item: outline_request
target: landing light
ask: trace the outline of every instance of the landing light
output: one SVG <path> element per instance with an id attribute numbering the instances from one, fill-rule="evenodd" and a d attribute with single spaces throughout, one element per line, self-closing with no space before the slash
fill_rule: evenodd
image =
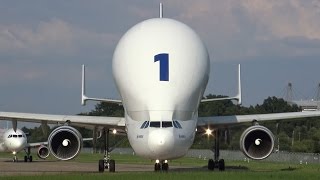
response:
<path id="1" fill-rule="evenodd" d="M 208 130 L 207 128 L 205 134 L 209 135 L 207 136 L 212 135 L 213 130 L 212 130 L 208 128 Z"/>
<path id="2" fill-rule="evenodd" d="M 157 163 L 161 162 L 157 159 L 156 162 Z"/>
<path id="3" fill-rule="evenodd" d="M 115 134 L 117 133 L 117 130 L 115 129 L 113 129 L 112 133 Z"/>

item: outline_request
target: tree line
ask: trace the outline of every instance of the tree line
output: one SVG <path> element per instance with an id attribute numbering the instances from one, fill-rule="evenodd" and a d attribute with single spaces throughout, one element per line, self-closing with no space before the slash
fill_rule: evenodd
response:
<path id="1" fill-rule="evenodd" d="M 259 122 L 259 124 L 265 126 L 271 130 L 275 137 L 275 148 L 280 151 L 301 152 L 320 153 L 320 120 L 317 116 L 313 118 L 304 118 L 293 120 L 281 120 L 269 122 Z M 201 103 L 198 110 L 199 117 L 210 116 L 239 115 L 272 113 L 293 112 L 302 111 L 297 105 L 290 105 L 281 98 L 273 97 L 269 97 L 264 100 L 262 104 L 258 104 L 254 106 L 245 107 L 245 106 L 236 105 L 230 100 L 217 101 Z M 220 145 L 221 149 L 238 150 L 240 137 L 243 131 L 253 124 L 249 123 L 245 123 L 226 128 L 220 129 Z M 81 115 L 96 116 L 101 116 L 124 117 L 124 110 L 122 106 L 117 104 L 103 102 L 99 102 L 92 111 L 85 113 L 80 113 Z M 52 129 L 48 126 L 44 127 L 48 133 L 46 134 L 43 133 L 43 128 L 41 127 L 28 128 L 24 127 L 23 131 L 29 134 L 29 142 L 39 142 L 46 141 L 48 135 Z M 200 131 L 196 135 L 192 148 L 209 148 L 209 149 L 213 148 L 214 141 L 214 137 L 205 135 L 201 129 L 206 127 L 199 127 Z M 130 147 L 129 143 L 125 136 L 116 136 L 110 136 L 110 144 L 116 144 L 122 147 Z M 92 137 L 92 130 L 81 128 L 77 128 L 84 137 Z M 215 98 L 224 97 L 226 96 L 208 94 L 205 98 Z M 97 142 L 97 146 L 103 149 L 102 146 L 102 137 Z M 92 142 L 84 142 L 84 146 L 90 147 L 92 146 Z"/>

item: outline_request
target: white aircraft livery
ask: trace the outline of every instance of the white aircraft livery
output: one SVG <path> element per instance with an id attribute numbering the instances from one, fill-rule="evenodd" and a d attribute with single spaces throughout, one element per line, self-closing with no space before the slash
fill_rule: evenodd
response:
<path id="1" fill-rule="evenodd" d="M 262 121 L 320 116 L 320 111 L 285 113 L 204 117 L 198 117 L 199 103 L 227 99 L 234 99 L 241 103 L 240 64 L 238 79 L 238 93 L 235 97 L 214 99 L 202 99 L 210 75 L 210 59 L 206 47 L 200 38 L 189 26 L 173 19 L 163 18 L 161 4 L 160 7 L 160 17 L 146 20 L 137 24 L 128 30 L 123 36 L 116 47 L 113 57 L 113 77 L 122 100 L 103 99 L 87 97 L 85 91 L 85 67 L 82 65 L 82 104 L 89 100 L 117 103 L 123 105 L 125 112 L 125 117 L 106 117 L 71 115 L 59 115 L 7 112 L 0 112 L 0 119 L 12 121 L 15 130 L 18 121 L 46 123 L 62 125 L 50 133 L 48 140 L 48 149 L 53 156 L 61 160 L 69 160 L 77 156 L 81 149 L 83 139 L 81 135 L 73 126 L 83 126 L 97 130 L 108 135 L 111 129 L 124 129 L 131 145 L 136 154 L 143 157 L 155 160 L 154 171 L 167 171 L 169 167 L 168 160 L 184 156 L 193 143 L 197 127 L 210 126 L 215 127 L 216 142 L 218 138 L 219 127 L 225 127 L 239 123 L 252 122 L 252 126 L 245 130 L 240 139 L 240 148 L 247 157 L 258 160 L 267 158 L 273 152 L 274 138 L 270 130 L 258 124 Z M 99 160 L 99 171 L 102 172 L 106 169 L 115 172 L 115 161 L 110 158 L 108 145 L 103 159 Z M 223 171 L 225 167 L 224 160 L 219 158 L 219 142 L 215 147 L 215 157 L 208 160 L 208 170 L 216 168 Z"/>
<path id="2" fill-rule="evenodd" d="M 36 143 L 27 143 L 27 137 L 25 133 L 20 129 L 15 129 L 15 130 L 11 128 L 12 129 L 0 129 L 0 152 L 10 152 L 14 155 L 13 159 L 14 163 L 18 161 L 16 154 L 21 151 L 24 150 L 26 151 L 26 155 L 24 157 L 24 161 L 27 162 L 27 161 L 32 162 L 32 157 L 30 154 L 30 148 L 33 147 L 38 147 L 38 149 L 37 154 L 39 158 L 44 159 L 48 157 L 49 155 L 49 151 L 47 147 L 45 146 L 46 142 Z"/>

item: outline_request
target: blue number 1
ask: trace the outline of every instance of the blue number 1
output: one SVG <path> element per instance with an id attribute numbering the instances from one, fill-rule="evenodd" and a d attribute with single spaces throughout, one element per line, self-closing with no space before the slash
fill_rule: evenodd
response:
<path id="1" fill-rule="evenodd" d="M 163 54 L 158 54 L 154 56 L 154 62 L 160 61 L 160 81 L 169 81 L 169 55 L 165 53 L 161 53 Z"/>

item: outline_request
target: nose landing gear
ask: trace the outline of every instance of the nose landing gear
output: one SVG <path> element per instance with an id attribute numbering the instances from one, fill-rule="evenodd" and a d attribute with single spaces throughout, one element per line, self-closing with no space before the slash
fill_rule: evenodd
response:
<path id="1" fill-rule="evenodd" d="M 161 171 L 165 171 L 165 172 L 169 170 L 169 168 L 168 161 L 166 160 L 164 160 L 160 162 L 160 160 L 156 160 L 155 166 L 154 167 L 154 171 L 156 172 Z"/>
<path id="2" fill-rule="evenodd" d="M 16 154 L 14 154 L 13 161 L 14 162 L 18 162 L 18 158 L 17 158 Z"/>
<path id="3" fill-rule="evenodd" d="M 224 159 L 219 159 L 219 138 L 220 132 L 219 134 L 219 129 L 218 129 L 216 130 L 215 131 L 215 140 L 214 157 L 214 161 L 213 159 L 209 159 L 208 164 L 208 169 L 210 170 L 214 170 L 214 168 L 218 168 L 220 172 L 225 170 L 225 164 Z"/>
<path id="4" fill-rule="evenodd" d="M 104 144 L 105 149 L 104 150 L 104 158 L 100 160 L 99 160 L 98 164 L 98 168 L 99 172 L 104 172 L 105 169 L 109 169 L 109 172 L 115 172 L 115 160 L 111 159 L 110 155 L 109 140 L 109 130 L 111 129 L 106 129 L 108 130 L 103 130 Z"/>

